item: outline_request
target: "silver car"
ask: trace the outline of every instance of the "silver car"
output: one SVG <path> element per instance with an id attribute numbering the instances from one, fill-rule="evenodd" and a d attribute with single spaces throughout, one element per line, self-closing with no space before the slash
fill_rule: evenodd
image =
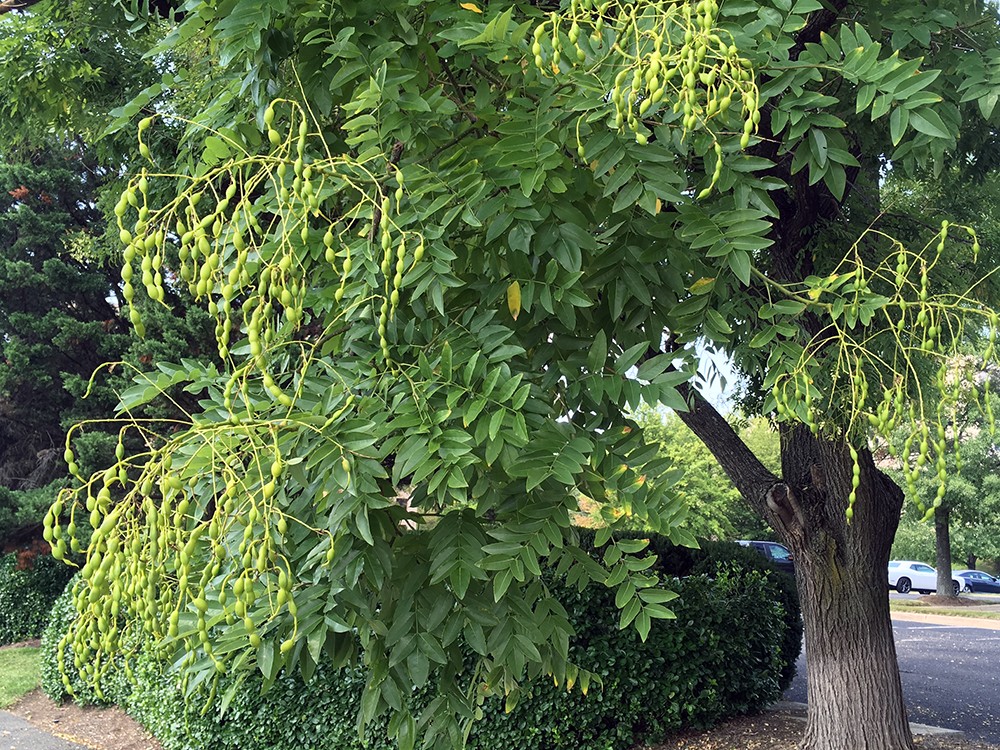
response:
<path id="1" fill-rule="evenodd" d="M 934 593 L 937 589 L 937 571 L 932 567 L 922 562 L 910 561 L 891 561 L 888 565 L 888 585 L 903 595 L 913 590 L 925 594 Z M 963 588 L 964 582 L 952 575 L 953 592 L 956 596 Z"/>

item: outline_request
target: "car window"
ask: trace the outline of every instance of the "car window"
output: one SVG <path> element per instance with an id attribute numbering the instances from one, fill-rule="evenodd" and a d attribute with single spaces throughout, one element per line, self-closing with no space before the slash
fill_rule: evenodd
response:
<path id="1" fill-rule="evenodd" d="M 894 561 L 889 563 L 888 567 L 891 568 L 895 568 L 900 566 L 900 562 Z"/>
<path id="2" fill-rule="evenodd" d="M 789 551 L 780 545 L 772 544 L 768 545 L 771 555 L 774 560 L 779 560 L 783 561 L 792 559 Z"/>
<path id="3" fill-rule="evenodd" d="M 929 566 L 925 564 L 918 564 L 913 564 L 912 568 L 914 571 L 923 572 L 934 572 L 934 569 Z"/>

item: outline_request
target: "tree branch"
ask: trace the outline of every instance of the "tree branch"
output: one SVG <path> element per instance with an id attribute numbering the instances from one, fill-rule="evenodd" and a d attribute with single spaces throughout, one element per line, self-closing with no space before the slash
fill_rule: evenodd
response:
<path id="1" fill-rule="evenodd" d="M 827 32 L 833 25 L 841 13 L 849 4 L 848 0 L 833 0 L 828 7 L 810 14 L 808 22 L 796 36 L 795 45 L 789 50 L 789 58 L 795 61 L 808 43 L 819 43 L 821 32 Z"/>
<path id="2" fill-rule="evenodd" d="M 780 483 L 780 479 L 767 469 L 747 446 L 728 422 L 697 390 L 686 382 L 676 387 L 689 406 L 688 412 L 676 412 L 680 418 L 711 451 L 737 489 L 750 505 L 770 523 L 775 511 L 768 506 L 767 497 L 770 489 Z"/>
<path id="3" fill-rule="evenodd" d="M 0 0 L 0 15 L 16 10 L 23 10 L 41 1 L 39 0 Z"/>

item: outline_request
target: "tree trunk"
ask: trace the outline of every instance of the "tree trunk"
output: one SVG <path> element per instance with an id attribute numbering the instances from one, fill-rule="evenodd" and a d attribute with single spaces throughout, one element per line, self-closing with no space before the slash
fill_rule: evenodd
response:
<path id="1" fill-rule="evenodd" d="M 935 524 L 937 579 L 937 595 L 952 597 L 958 595 L 954 590 L 952 578 L 950 535 L 950 509 L 944 504 L 935 509 Z"/>
<path id="2" fill-rule="evenodd" d="M 859 449 L 860 481 L 850 519 L 846 516 L 854 469 L 847 445 L 842 439 L 813 436 L 805 426 L 783 429 L 781 438 L 782 478 L 769 473 L 746 447 L 722 416 L 690 387 L 682 387 L 691 409 L 679 417 L 704 441 L 747 501 L 759 512 L 793 553 L 805 628 L 809 713 L 802 750 L 912 750 L 913 746 L 902 694 L 887 597 L 887 565 L 903 502 L 903 492 L 875 467 L 869 450 Z"/>
<path id="3" fill-rule="evenodd" d="M 978 556 L 970 552 L 967 556 L 967 568 L 971 570 L 975 570 L 978 559 Z"/>
<path id="4" fill-rule="evenodd" d="M 36 4 L 41 0 L 2 0 L 0 3 L 0 15 L 16 10 L 24 10 Z"/>

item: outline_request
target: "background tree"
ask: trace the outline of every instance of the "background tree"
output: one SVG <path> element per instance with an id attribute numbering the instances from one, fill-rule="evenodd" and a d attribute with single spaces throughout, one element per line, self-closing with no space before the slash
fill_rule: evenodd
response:
<path id="1" fill-rule="evenodd" d="M 980 474 L 975 466 L 963 465 L 961 474 L 949 481 L 946 500 L 956 504 L 950 519 L 949 532 L 952 568 L 958 566 L 971 569 L 986 569 L 992 572 L 1000 555 L 997 543 L 998 535 L 997 519 L 1000 515 L 999 494 L 1000 487 L 994 474 Z M 935 526 L 924 521 L 915 505 L 905 508 L 892 548 L 892 558 L 897 559 L 912 559 L 937 564 L 937 537 Z M 926 482 L 917 482 L 925 497 L 932 497 L 936 488 L 928 487 Z M 976 463 L 975 457 L 967 453 L 963 459 Z M 989 459 L 981 464 L 993 463 Z"/>
<path id="2" fill-rule="evenodd" d="M 131 134 L 101 134 L 114 119 L 111 110 L 145 106 L 130 101 L 162 76 L 157 64 L 171 66 L 167 56 L 160 55 L 155 63 L 142 56 L 162 34 L 156 14 L 129 30 L 120 10 L 75 1 L 2 16 L 0 23 L 0 108 L 6 124 L 0 136 L 0 288 L 0 482 L 0 539 L 9 544 L 39 538 L 45 512 L 66 480 L 65 432 L 78 421 L 110 419 L 133 373 L 188 356 L 203 357 L 213 349 L 213 322 L 206 312 L 177 295 L 169 295 L 170 308 L 151 309 L 138 295 L 155 339 L 140 342 L 122 314 L 121 252 L 116 224 L 106 220 L 122 188 L 123 165 L 137 155 Z M 116 428 L 103 429 L 91 422 L 76 446 L 79 470 L 88 472 L 113 460 Z M 162 400 L 150 407 L 153 413 L 178 415 L 178 409 L 197 410 L 197 396 L 170 389 L 177 407 Z M 152 147 L 165 158 L 176 157 L 176 135 L 163 128 Z M 93 383 L 90 378 L 101 363 L 122 361 L 128 365 L 108 368 Z M 154 6 L 153 12 L 169 13 L 169 5 Z M 6 10 L 26 10 L 32 3 Z"/>
<path id="3" fill-rule="evenodd" d="M 674 412 L 656 410 L 643 405 L 636 413 L 635 418 L 649 444 L 659 444 L 660 455 L 670 460 L 680 476 L 672 489 L 685 501 L 687 515 L 680 525 L 698 537 L 722 540 L 767 538 L 774 533 L 761 522 L 760 517 L 745 502 L 703 442 L 698 439 Z M 778 436 L 763 419 L 755 418 L 738 425 L 741 436 L 756 448 L 755 453 L 777 468 Z"/>
<path id="4" fill-rule="evenodd" d="M 912 528 L 903 544 L 903 548 L 918 550 L 923 559 L 935 558 L 938 571 L 938 595 L 952 596 L 952 560 L 962 560 L 964 566 L 974 568 L 979 557 L 996 558 L 997 552 L 996 537 L 999 505 L 997 473 L 1000 468 L 1000 459 L 995 442 L 995 432 L 983 419 L 970 419 L 970 401 L 994 400 L 989 388 L 984 388 L 988 374 L 980 372 L 963 384 L 964 396 L 956 405 L 952 417 L 951 440 L 957 443 L 957 453 L 948 459 L 948 471 L 952 476 L 940 503 L 934 510 L 932 554 L 927 548 L 930 535 Z M 916 471 L 909 474 L 897 473 L 898 481 L 909 485 L 909 490 L 929 506 L 938 490 L 935 478 L 926 471 Z M 918 520 L 911 517 L 910 524 Z"/>
<path id="5" fill-rule="evenodd" d="M 7 159 L 0 168 L 0 399 L 2 406 L 0 449 L 0 485 L 14 491 L 37 490 L 65 477 L 66 466 L 62 459 L 65 432 L 71 424 L 86 418 L 108 418 L 118 398 L 104 390 L 88 400 L 80 401 L 91 373 L 102 363 L 120 360 L 127 348 L 131 334 L 109 297 L 117 270 L 97 242 L 104 232 L 103 218 L 94 201 L 101 181 L 97 166 L 78 151 L 44 149 L 23 160 Z M 44 509 L 21 530 L 38 535 Z M 87 465 L 94 468 L 112 458 L 111 452 L 96 456 Z M 10 527 L 6 533 L 16 536 L 19 527 Z M 12 507 L 11 515 L 28 519 Z"/>
<path id="6" fill-rule="evenodd" d="M 324 652 L 343 664 L 358 654 L 371 674 L 360 722 L 391 708 L 390 732 L 408 749 L 422 731 L 430 744 L 456 744 L 480 697 L 497 692 L 516 702 L 523 678 L 546 672 L 575 683 L 566 655 L 567 626 L 539 578 L 544 563 L 574 584 L 596 579 L 616 588 L 622 623 L 647 632 L 671 596 L 643 573 L 642 543 L 597 538 L 603 568 L 576 547 L 568 519 L 578 491 L 599 499 L 609 490 L 640 519 L 687 542 L 665 464 L 626 416 L 642 400 L 678 409 L 746 498 L 794 552 L 809 655 L 810 712 L 806 748 L 911 747 L 884 591 L 884 569 L 904 496 L 871 460 L 869 429 L 887 436 L 906 423 L 924 462 L 948 472 L 928 389 L 951 401 L 943 358 L 964 333 L 995 324 L 993 280 L 974 269 L 982 249 L 968 230 L 888 221 L 878 201 L 881 172 L 968 161 L 959 132 L 989 132 L 998 86 L 990 51 L 996 43 L 996 15 L 956 6 L 892 3 L 860 8 L 804 1 L 696 4 L 571 4 L 561 8 L 511 4 L 281 4 L 199 6 L 162 42 L 226 73 L 194 87 L 186 153 L 161 168 L 150 153 L 149 170 L 178 177 L 177 198 L 150 199 L 156 175 L 136 174 L 117 207 L 128 277 L 156 300 L 187 287 L 214 314 L 227 373 L 213 382 L 203 367 L 179 366 L 166 378 L 208 387 L 199 418 L 134 428 L 151 447 L 80 483 L 50 514 L 90 512 L 95 527 L 73 647 L 94 678 L 118 646 L 113 603 L 122 600 L 167 653 L 182 643 L 192 682 L 208 686 L 218 672 L 256 664 L 269 679 L 294 662 L 307 673 Z M 766 468 L 716 410 L 686 384 L 700 340 L 732 353 L 747 383 L 745 405 L 782 418 L 780 477 Z M 432 662 L 440 698 L 424 716 L 411 716 L 403 698 L 428 680 Z M 402 484 L 414 487 L 411 506 L 439 522 L 402 534 L 399 526 L 416 520 L 394 501 Z M 138 123 L 143 156 L 173 110 Z M 464 672 L 460 638 L 476 653 L 474 668 Z M 150 397 L 145 386 L 124 399 L 130 408 Z M 61 525 L 48 530 L 62 554 Z"/>

